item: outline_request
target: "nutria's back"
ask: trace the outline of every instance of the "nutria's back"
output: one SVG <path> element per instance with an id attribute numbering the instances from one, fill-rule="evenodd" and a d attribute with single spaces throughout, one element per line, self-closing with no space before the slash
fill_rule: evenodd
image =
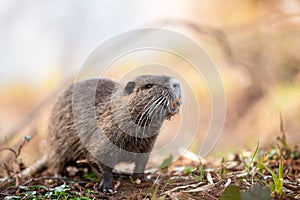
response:
<path id="1" fill-rule="evenodd" d="M 48 139 L 50 146 L 51 156 L 49 156 L 49 167 L 51 172 L 58 173 L 62 173 L 66 164 L 70 162 L 73 163 L 80 159 L 87 158 L 88 154 L 89 154 L 85 147 L 80 140 L 74 123 L 73 112 L 72 108 L 74 104 L 72 101 L 73 95 L 74 83 L 63 91 L 55 102 L 50 119 L 48 130 Z M 77 92 L 82 93 L 82 99 L 87 98 L 85 94 L 87 94 L 89 89 L 90 89 L 97 85 L 96 102 L 95 102 L 97 106 L 105 106 L 109 100 L 114 88 L 117 83 L 111 80 L 105 79 L 90 79 L 76 83 L 76 88 Z"/>

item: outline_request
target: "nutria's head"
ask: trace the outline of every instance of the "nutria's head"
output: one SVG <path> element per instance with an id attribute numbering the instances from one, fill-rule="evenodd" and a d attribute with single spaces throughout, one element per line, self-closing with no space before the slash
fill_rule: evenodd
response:
<path id="1" fill-rule="evenodd" d="M 152 122 L 163 121 L 169 119 L 179 111 L 179 108 L 182 102 L 183 95 L 181 86 L 179 82 L 174 78 L 162 75 L 142 75 L 144 76 L 139 76 L 127 82 L 122 84 L 123 91 L 123 95 L 128 97 L 128 109 L 132 119 L 136 125 L 141 126 L 149 126 Z"/>

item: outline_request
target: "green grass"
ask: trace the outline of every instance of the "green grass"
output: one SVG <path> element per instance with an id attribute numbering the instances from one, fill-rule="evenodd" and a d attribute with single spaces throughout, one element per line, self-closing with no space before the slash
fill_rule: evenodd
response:
<path id="1" fill-rule="evenodd" d="M 283 192 L 283 165 L 281 161 L 280 160 L 278 170 L 278 174 L 277 174 L 271 169 L 265 165 L 264 166 L 265 169 L 271 174 L 273 181 L 273 183 L 270 183 L 269 187 L 270 187 L 271 192 L 275 195 L 277 195 L 282 196 Z"/>
<path id="2" fill-rule="evenodd" d="M 250 171 L 255 159 L 259 149 L 259 141 L 254 152 L 249 163 L 247 164 L 245 156 L 244 156 L 242 152 L 241 154 L 243 160 L 244 168 L 244 169 L 248 176 L 249 176 Z"/>

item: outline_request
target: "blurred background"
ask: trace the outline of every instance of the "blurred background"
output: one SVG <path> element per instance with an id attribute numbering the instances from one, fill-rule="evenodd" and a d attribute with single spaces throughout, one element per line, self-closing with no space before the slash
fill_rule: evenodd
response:
<path id="1" fill-rule="evenodd" d="M 235 151 L 245 148 L 254 148 L 258 140 L 264 145 L 275 141 L 280 132 L 280 124 L 279 115 L 282 114 L 288 141 L 292 144 L 299 144 L 300 123 L 300 1 L 296 0 L 277 1 L 273 0 L 258 1 L 254 0 L 230 0 L 225 2 L 220 0 L 201 1 L 197 0 L 183 0 L 148 1 L 128 0 L 111 2 L 106 0 L 99 1 L 68 0 L 62 1 L 54 0 L 45 2 L 35 0 L 23 1 L 12 0 L 0 2 L 0 147 L 7 146 L 17 148 L 26 134 L 34 137 L 22 152 L 25 163 L 31 163 L 39 157 L 44 148 L 47 125 L 51 104 L 61 89 L 73 80 L 84 62 L 91 52 L 103 42 L 117 34 L 134 29 L 146 27 L 160 27 L 176 31 L 187 36 L 202 46 L 218 68 L 223 81 L 227 99 L 227 114 L 222 134 L 211 155 L 220 155 L 225 151 Z M 170 57 L 170 64 L 188 77 L 198 99 L 201 112 L 200 123 L 205 125 L 199 131 L 200 139 L 194 142 L 191 149 L 196 151 L 201 143 L 201 136 L 209 123 L 211 107 L 210 97 L 205 84 L 199 84 L 193 76 L 193 71 L 179 64 L 180 62 Z M 109 72 L 106 76 L 117 79 L 133 65 L 139 62 L 129 57 L 119 63 L 119 67 Z M 168 122 L 162 141 L 175 131 L 173 122 Z M 7 152 L 0 152 L 0 162 L 12 156 Z M 175 122 L 180 120 L 180 115 Z"/>

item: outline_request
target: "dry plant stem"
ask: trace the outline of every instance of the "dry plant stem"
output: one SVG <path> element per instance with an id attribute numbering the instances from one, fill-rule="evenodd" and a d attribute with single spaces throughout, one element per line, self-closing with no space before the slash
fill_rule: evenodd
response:
<path id="1" fill-rule="evenodd" d="M 65 182 L 71 182 L 73 181 L 67 178 L 57 177 L 50 177 L 47 176 L 43 177 L 33 178 L 23 183 L 23 185 L 28 185 L 33 182 L 44 180 L 53 180 Z"/>
<path id="2" fill-rule="evenodd" d="M 19 173 L 18 172 L 18 177 L 23 178 L 29 177 L 30 176 L 40 171 L 45 168 L 48 157 L 46 154 L 45 156 L 44 156 L 39 160 L 35 163 L 29 167 L 28 167 Z"/>
<path id="3" fill-rule="evenodd" d="M 18 149 L 17 154 L 15 159 L 17 159 L 18 156 L 20 156 L 21 150 L 25 144 L 26 143 L 25 139 L 21 144 Z"/>
<path id="4" fill-rule="evenodd" d="M 7 177 L 5 177 L 7 180 L 11 178 L 16 174 L 15 170 L 14 170 L 5 163 L 2 163 L 1 166 L 6 172 L 7 173 Z M 18 154 L 14 149 L 7 147 L 3 148 L 2 149 L 1 147 L 0 152 L 2 151 L 6 151 L 5 150 L 9 151 L 13 153 L 15 158 L 14 157 L 14 161 L 17 165 L 19 169 L 19 166 L 17 160 Z"/>
<path id="5" fill-rule="evenodd" d="M 15 185 L 18 186 L 19 186 L 20 183 L 18 175 L 16 175 L 14 176 L 15 180 Z"/>
<path id="6" fill-rule="evenodd" d="M 169 195 L 174 192 L 181 189 L 185 189 L 190 187 L 195 188 L 203 184 L 203 183 L 200 182 L 200 183 L 193 184 L 189 185 L 187 185 L 176 187 L 172 189 L 165 192 L 163 193 Z"/>
<path id="7" fill-rule="evenodd" d="M 13 174 L 9 176 L 4 178 L 4 179 L 0 184 L 0 188 L 5 186 L 13 182 L 14 180 L 15 179 L 11 179 L 16 175 L 14 174 Z"/>
<path id="8" fill-rule="evenodd" d="M 0 151 L 0 152 L 3 151 L 7 150 L 12 152 L 15 156 L 16 158 L 17 156 L 17 152 L 13 149 L 9 147 L 3 147 L 5 148 L 1 148 Z"/>
<path id="9" fill-rule="evenodd" d="M 1 167 L 6 171 L 7 175 L 8 176 L 12 175 L 10 174 L 13 173 L 13 169 L 12 171 L 6 163 L 2 163 L 2 166 Z"/>
<path id="10" fill-rule="evenodd" d="M 13 149 L 9 147 L 7 147 L 0 149 L 0 151 L 5 151 L 3 150 L 11 151 L 14 155 L 14 161 L 17 167 L 17 169 L 12 169 L 12 167 L 10 167 L 5 163 L 3 163 L 1 167 L 7 172 L 7 177 L 5 177 L 3 182 L 0 184 L 0 188 L 1 187 L 14 181 L 13 180 L 12 178 L 14 178 L 15 182 L 15 184 L 17 187 L 20 183 L 20 178 L 19 174 L 23 166 L 23 163 L 18 161 L 18 157 L 20 156 L 21 152 L 22 149 L 26 142 L 26 140 L 24 140 L 21 144 L 18 149 L 18 151 L 16 151 Z"/>

